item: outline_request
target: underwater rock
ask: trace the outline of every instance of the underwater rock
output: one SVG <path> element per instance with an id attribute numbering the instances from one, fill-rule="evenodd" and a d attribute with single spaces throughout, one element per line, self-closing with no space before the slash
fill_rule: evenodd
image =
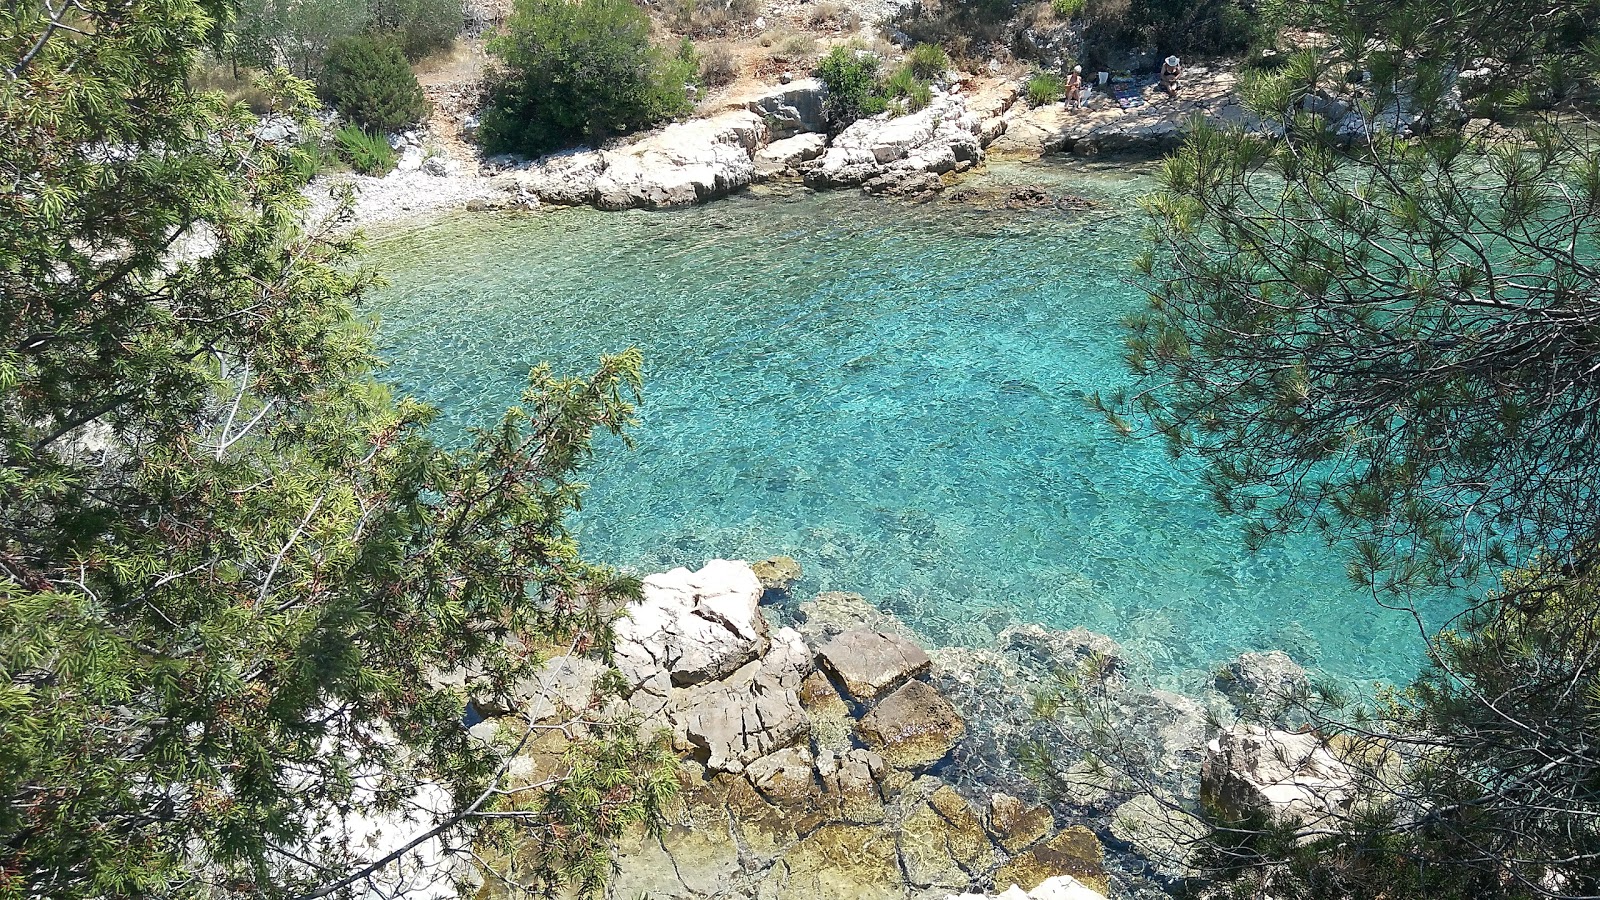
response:
<path id="1" fill-rule="evenodd" d="M 1304 721 L 1304 716 L 1293 717 L 1291 708 L 1308 698 L 1310 683 L 1307 671 L 1281 650 L 1262 652 L 1245 652 L 1219 670 L 1213 683 L 1242 713 L 1281 723 L 1288 718 L 1298 718 L 1297 725 Z"/>
<path id="2" fill-rule="evenodd" d="M 899 769 L 923 769 L 944 758 L 965 733 L 965 723 L 950 702 L 925 682 L 912 680 L 881 701 L 856 724 L 858 732 L 869 747 L 879 752 L 890 766 Z"/>
<path id="3" fill-rule="evenodd" d="M 894 836 L 879 828 L 854 825 L 834 824 L 821 827 L 802 840 L 771 867 L 757 890 L 758 900 L 838 900 L 845 897 L 854 900 L 903 900 L 906 894 L 906 884 L 901 870 Z"/>
<path id="4" fill-rule="evenodd" d="M 977 815 L 964 798 L 947 786 L 940 788 L 906 818 L 899 831 L 901 857 L 907 880 L 915 887 L 963 888 L 993 867 L 996 861 L 994 849 Z"/>
<path id="5" fill-rule="evenodd" d="M 765 591 L 788 592 L 802 576 L 802 570 L 800 564 L 790 556 L 772 556 L 754 564 L 750 567 Z"/>
<path id="6" fill-rule="evenodd" d="M 994 884 L 1016 885 L 1027 891 L 1032 891 L 1049 879 L 1058 876 L 1069 876 L 1103 894 L 1109 888 L 1103 862 L 1103 850 L 1096 836 L 1085 827 L 1075 825 L 1015 856 L 995 873 Z"/>
<path id="7" fill-rule="evenodd" d="M 1197 873 L 1189 865 L 1196 844 L 1209 832 L 1204 823 L 1169 802 L 1165 803 L 1152 794 L 1143 792 L 1117 807 L 1110 816 L 1109 827 L 1114 839 L 1130 846 L 1147 860 L 1157 874 L 1170 879 L 1188 878 Z"/>
<path id="8" fill-rule="evenodd" d="M 1016 853 L 1048 834 L 1054 824 L 1052 813 L 1043 805 L 1030 807 L 1018 798 L 1004 793 L 997 793 L 991 799 L 987 818 L 989 830 L 1008 853 Z"/>
<path id="9" fill-rule="evenodd" d="M 865 629 L 853 629 L 834 637 L 818 650 L 818 665 L 842 683 L 849 696 L 859 702 L 868 702 L 929 670 L 931 663 L 929 655 L 918 645 L 898 635 Z"/>

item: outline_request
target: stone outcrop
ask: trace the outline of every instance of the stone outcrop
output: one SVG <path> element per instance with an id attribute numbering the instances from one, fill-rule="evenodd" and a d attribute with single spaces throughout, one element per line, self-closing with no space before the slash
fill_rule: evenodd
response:
<path id="1" fill-rule="evenodd" d="M 807 185 L 820 188 L 860 186 L 873 193 L 905 193 L 910 186 L 934 187 L 942 174 L 969 169 L 981 161 L 983 153 L 978 135 L 981 124 L 977 116 L 969 112 L 961 95 L 937 92 L 927 107 L 910 115 L 892 116 L 886 113 L 852 123 L 834 139 L 821 157 L 801 170 Z"/>
<path id="2" fill-rule="evenodd" d="M 857 730 L 867 745 L 881 754 L 886 761 L 895 768 L 912 770 L 926 768 L 944 758 L 965 733 L 965 723 L 950 702 L 925 682 L 911 680 L 882 700 L 857 723 Z"/>
<path id="3" fill-rule="evenodd" d="M 911 679 L 926 673 L 931 665 L 931 659 L 921 647 L 906 638 L 895 634 L 859 628 L 845 632 L 831 639 L 819 649 L 817 657 L 819 665 L 842 684 L 846 692 L 857 702 L 871 701 Z"/>
<path id="4" fill-rule="evenodd" d="M 708 118 L 673 124 L 615 148 L 574 152 L 552 156 L 513 170 L 518 189 L 544 202 L 568 205 L 593 205 L 601 209 L 670 208 L 687 206 L 723 196 L 750 184 L 755 175 L 754 153 L 767 142 L 767 128 L 760 116 L 747 110 L 735 110 Z"/>
<path id="5" fill-rule="evenodd" d="M 809 730 L 809 721 L 799 701 L 799 689 L 809 668 L 809 652 L 794 630 L 785 628 L 776 633 L 773 651 L 722 680 L 697 686 L 670 697 L 663 713 L 674 726 L 678 746 L 689 748 L 710 771 L 740 772 L 750 762 L 799 741 Z"/>
<path id="6" fill-rule="evenodd" d="M 820 80 L 808 77 L 769 89 L 746 101 L 749 111 L 762 118 L 769 129 L 773 142 L 780 142 L 804 133 L 819 133 L 828 131 L 823 107 L 826 90 Z"/>
<path id="7" fill-rule="evenodd" d="M 634 687 L 660 681 L 664 674 L 675 687 L 724 678 L 764 652 L 768 645 L 767 626 L 757 609 L 763 588 L 747 564 L 712 559 L 697 573 L 683 567 L 644 579 L 642 600 L 615 626 L 617 667 Z"/>
<path id="8" fill-rule="evenodd" d="M 1225 820 L 1239 820 L 1260 811 L 1281 819 L 1297 819 L 1308 828 L 1329 817 L 1347 814 L 1353 801 L 1354 774 L 1350 766 L 1335 755 L 1321 736 L 1313 732 L 1290 732 L 1241 723 L 1221 732 L 1209 745 L 1203 769 L 1200 794 L 1202 803 L 1215 815 Z"/>
<path id="9" fill-rule="evenodd" d="M 817 158 L 825 151 L 827 144 L 827 135 L 815 133 L 804 133 L 785 139 L 774 141 L 756 152 L 754 157 L 755 175 L 758 179 L 767 179 L 783 174 L 796 174 L 799 166 Z"/>

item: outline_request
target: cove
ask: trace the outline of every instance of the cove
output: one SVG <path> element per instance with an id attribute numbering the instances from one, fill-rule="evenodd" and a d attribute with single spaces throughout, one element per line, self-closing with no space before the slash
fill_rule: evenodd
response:
<path id="1" fill-rule="evenodd" d="M 1086 628 L 1111 635 L 1161 680 L 1187 685 L 1240 651 L 1276 648 L 1350 686 L 1409 679 L 1424 659 L 1417 622 L 1351 586 L 1338 553 L 1311 536 L 1293 536 L 1252 554 L 1243 548 L 1238 522 L 1219 516 L 1206 497 L 1194 461 L 1170 459 L 1159 441 L 1121 438 L 1082 402 L 1084 393 L 1124 384 L 1121 319 L 1143 301 L 1128 269 L 1144 228 L 1134 200 L 1153 184 L 1143 174 L 1062 164 L 993 165 L 974 187 L 1003 197 L 1014 184 L 1092 198 L 1095 210 L 988 209 L 947 197 L 924 204 L 893 203 L 848 192 L 742 195 L 684 211 L 609 213 L 573 209 L 528 215 L 468 216 L 381 236 L 369 255 L 390 282 L 373 300 L 389 380 L 441 409 L 442 435 L 489 423 L 518 395 L 530 366 L 547 359 L 559 373 L 586 372 L 600 354 L 638 345 L 646 359 L 645 394 L 632 452 L 606 440 L 585 474 L 591 488 L 575 527 L 590 557 L 642 572 L 727 558 L 792 554 L 807 572 L 797 591 L 854 590 L 899 615 L 935 642 L 983 645 L 1010 623 Z M 1446 604 L 1436 597 L 1424 609 L 1425 622 L 1441 622 Z"/>

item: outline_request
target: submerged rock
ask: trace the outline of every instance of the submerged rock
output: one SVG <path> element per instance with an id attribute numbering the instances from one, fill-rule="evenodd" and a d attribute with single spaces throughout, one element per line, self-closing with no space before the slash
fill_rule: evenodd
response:
<path id="1" fill-rule="evenodd" d="M 1053 825 L 1053 816 L 1049 809 L 1043 806 L 1030 807 L 1018 798 L 1004 793 L 997 793 L 991 799 L 988 814 L 988 828 L 1008 853 L 1016 853 L 1048 834 Z"/>
<path id="2" fill-rule="evenodd" d="M 905 819 L 899 834 L 902 863 L 909 883 L 917 887 L 963 888 L 993 867 L 996 861 L 994 849 L 978 817 L 964 798 L 948 787 L 941 787 Z"/>
<path id="3" fill-rule="evenodd" d="M 1292 719 L 1298 724 L 1305 720 L 1304 711 L 1294 709 L 1305 703 L 1311 693 L 1308 672 L 1280 650 L 1244 653 L 1218 671 L 1214 685 L 1244 714 L 1282 723 Z"/>
<path id="4" fill-rule="evenodd" d="M 932 687 L 922 681 L 910 681 L 885 698 L 857 723 L 857 730 L 868 746 L 880 753 L 888 764 L 899 769 L 919 769 L 928 767 L 944 758 L 965 733 L 965 723 L 952 705 Z"/>
<path id="5" fill-rule="evenodd" d="M 1053 877 L 1068 876 L 1103 894 L 1108 888 L 1101 845 L 1093 833 L 1083 826 L 1072 826 L 1014 857 L 997 871 L 994 878 L 996 884 L 1014 884 L 1029 892 Z"/>
<path id="6" fill-rule="evenodd" d="M 867 826 L 836 824 L 821 827 L 801 841 L 772 866 L 758 887 L 757 898 L 764 900 L 902 900 L 906 894 L 906 883 L 901 870 L 894 836 L 880 829 Z"/>
<path id="7" fill-rule="evenodd" d="M 1173 879 L 1192 877 L 1196 872 L 1190 865 L 1196 846 L 1209 832 L 1203 822 L 1169 802 L 1164 802 L 1149 793 L 1142 793 L 1117 807 L 1109 819 L 1110 832 L 1115 840 L 1127 844 L 1148 861 L 1152 869 L 1160 876 Z"/>
<path id="8" fill-rule="evenodd" d="M 751 565 L 751 569 L 762 586 L 766 591 L 787 592 L 800 580 L 802 573 L 801 565 L 790 556 L 774 556 Z"/>
<path id="9" fill-rule="evenodd" d="M 818 650 L 818 664 L 837 679 L 852 698 L 859 702 L 871 701 L 911 679 L 928 671 L 932 660 L 920 646 L 898 635 L 859 628 L 847 631 L 831 639 Z"/>

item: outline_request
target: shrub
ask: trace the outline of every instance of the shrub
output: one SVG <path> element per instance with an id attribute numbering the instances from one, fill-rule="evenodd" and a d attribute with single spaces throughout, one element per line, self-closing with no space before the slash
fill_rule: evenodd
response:
<path id="1" fill-rule="evenodd" d="M 490 77 L 480 133 L 488 150 L 536 155 L 586 139 L 592 140 L 645 127 L 693 110 L 686 85 L 693 80 L 697 66 L 695 59 L 667 54 L 650 42 L 650 20 L 629 0 L 518 0 L 504 34 L 489 44 L 505 65 Z"/>
<path id="2" fill-rule="evenodd" d="M 842 125 L 864 116 L 873 115 L 886 109 L 887 102 L 880 92 L 877 77 L 880 60 L 874 55 L 843 46 L 835 46 L 819 65 L 817 73 L 827 89 L 824 110 L 830 120 Z"/>
<path id="3" fill-rule="evenodd" d="M 883 83 L 882 94 L 888 100 L 896 101 L 897 111 L 902 114 L 915 112 L 926 107 L 931 100 L 931 89 L 928 84 L 918 78 L 910 64 L 896 70 L 894 74 Z"/>
<path id="4" fill-rule="evenodd" d="M 950 58 L 942 47 L 934 44 L 922 43 L 915 46 L 906 59 L 906 65 L 910 72 L 918 79 L 925 82 L 931 81 L 944 75 L 951 67 Z"/>
<path id="5" fill-rule="evenodd" d="M 1086 6 L 1086 0 L 1051 0 L 1051 8 L 1056 17 L 1063 19 L 1069 19 L 1082 13 Z"/>
<path id="6" fill-rule="evenodd" d="M 740 69 L 737 58 L 729 48 L 723 45 L 718 45 L 711 48 L 700 60 L 700 76 L 703 83 L 709 86 L 720 86 L 728 84 L 737 79 Z"/>
<path id="7" fill-rule="evenodd" d="M 397 161 L 396 154 L 383 135 L 371 132 L 354 125 L 346 125 L 337 132 L 335 138 L 339 155 L 357 172 L 364 175 L 381 175 L 393 170 Z"/>
<path id="8" fill-rule="evenodd" d="M 413 72 L 396 41 L 371 35 L 362 35 L 340 40 L 330 50 L 318 88 L 326 102 L 343 116 L 365 129 L 380 132 L 393 132 L 417 123 L 427 114 L 428 104 Z"/>
<path id="9" fill-rule="evenodd" d="M 778 45 L 773 54 L 774 58 L 789 62 L 812 59 L 815 55 L 817 50 L 817 39 L 810 34 L 798 33 L 785 37 Z"/>
<path id="10" fill-rule="evenodd" d="M 673 30 L 677 33 L 695 37 L 722 35 L 755 18 L 759 12 L 759 0 L 678 0 L 672 24 Z"/>
<path id="11" fill-rule="evenodd" d="M 393 33 L 406 57 L 414 61 L 449 47 L 464 26 L 464 8 L 461 0 L 368 0 L 372 26 Z"/>
<path id="12" fill-rule="evenodd" d="M 1037 73 L 1030 78 L 1026 90 L 1030 104 L 1037 107 L 1053 103 L 1063 98 L 1065 86 L 1062 77 L 1054 73 Z"/>

